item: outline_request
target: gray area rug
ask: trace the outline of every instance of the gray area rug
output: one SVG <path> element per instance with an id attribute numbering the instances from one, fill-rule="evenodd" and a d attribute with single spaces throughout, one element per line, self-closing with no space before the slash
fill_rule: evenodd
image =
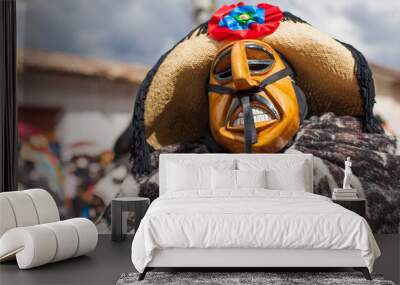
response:
<path id="1" fill-rule="evenodd" d="M 354 284 L 383 285 L 396 285 L 392 281 L 384 280 L 381 276 L 373 275 L 373 281 L 366 280 L 361 273 L 355 272 L 320 272 L 316 273 L 310 272 L 148 272 L 144 280 L 138 282 L 138 273 L 132 273 L 122 274 L 116 284 L 118 285 L 155 284 L 159 285 L 168 284 L 174 285 L 195 284 L 232 285 L 236 284 L 240 285 L 244 284 L 291 285 L 303 284 L 346 285 Z"/>

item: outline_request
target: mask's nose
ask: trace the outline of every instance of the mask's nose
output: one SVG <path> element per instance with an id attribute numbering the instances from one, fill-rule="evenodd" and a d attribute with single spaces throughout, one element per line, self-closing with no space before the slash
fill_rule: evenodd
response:
<path id="1" fill-rule="evenodd" d="M 257 86 L 257 82 L 254 81 L 251 77 L 247 59 L 246 48 L 245 43 L 239 41 L 232 46 L 231 53 L 231 63 L 232 77 L 235 87 L 239 90 L 244 90 L 249 89 L 252 87 Z"/>

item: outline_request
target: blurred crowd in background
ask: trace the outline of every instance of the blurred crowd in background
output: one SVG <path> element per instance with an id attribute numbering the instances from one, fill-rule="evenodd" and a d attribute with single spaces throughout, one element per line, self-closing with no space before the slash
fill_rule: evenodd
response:
<path id="1" fill-rule="evenodd" d="M 112 151 L 101 151 L 95 142 L 78 142 L 70 146 L 69 152 L 71 156 L 66 159 L 61 158 L 61 152 L 60 145 L 56 139 L 52 139 L 47 136 L 39 129 L 26 122 L 19 122 L 20 151 L 19 168 L 19 183 L 21 188 L 45 188 L 50 192 L 61 207 L 61 213 L 64 218 L 79 216 L 94 219 L 100 214 L 104 207 L 104 203 L 93 194 L 95 190 L 96 184 L 105 173 L 107 168 L 111 166 L 114 156 Z"/>

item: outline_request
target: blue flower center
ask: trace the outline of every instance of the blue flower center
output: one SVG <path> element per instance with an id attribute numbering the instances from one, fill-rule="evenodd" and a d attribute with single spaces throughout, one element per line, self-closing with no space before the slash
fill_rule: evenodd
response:
<path id="1" fill-rule="evenodd" d="M 245 30 L 249 29 L 250 25 L 254 23 L 261 24 L 265 23 L 265 10 L 261 8 L 254 6 L 249 5 L 240 6 L 236 7 L 232 10 L 220 20 L 219 25 L 221 27 L 226 27 L 232 30 Z"/>

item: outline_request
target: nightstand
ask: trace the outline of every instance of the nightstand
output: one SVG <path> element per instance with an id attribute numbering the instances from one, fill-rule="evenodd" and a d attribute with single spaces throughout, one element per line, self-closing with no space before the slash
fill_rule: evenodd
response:
<path id="1" fill-rule="evenodd" d="M 362 198 L 358 198 L 356 199 L 332 199 L 333 202 L 342 206 L 343 207 L 356 213 L 364 218 L 365 218 L 366 214 L 366 200 Z"/>
<path id="2" fill-rule="evenodd" d="M 123 228 L 126 227 L 126 223 L 123 225 L 123 217 L 122 219 L 123 212 L 129 211 L 134 212 L 135 216 L 135 225 L 134 227 L 136 232 L 138 228 L 142 218 L 143 218 L 150 204 L 150 199 L 141 197 L 123 197 L 121 198 L 116 198 L 112 200 L 111 208 L 112 232 L 111 236 L 113 241 L 120 241 L 124 240 L 126 236 L 123 232 L 124 232 Z"/>

